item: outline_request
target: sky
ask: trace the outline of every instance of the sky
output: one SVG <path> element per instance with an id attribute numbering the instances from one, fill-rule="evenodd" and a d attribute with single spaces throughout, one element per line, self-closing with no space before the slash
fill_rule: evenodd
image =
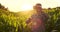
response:
<path id="1" fill-rule="evenodd" d="M 25 10 L 34 9 L 32 7 L 37 3 L 41 3 L 43 8 L 47 8 L 51 7 L 51 8 L 55 7 L 60 6 L 60 0 L 0 0 L 0 3 L 6 7 L 8 7 L 10 11 L 16 11 L 14 12 Z"/>

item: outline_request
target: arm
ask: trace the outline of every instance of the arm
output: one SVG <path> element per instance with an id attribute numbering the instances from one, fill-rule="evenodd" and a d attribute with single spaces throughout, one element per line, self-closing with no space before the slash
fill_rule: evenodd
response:
<path id="1" fill-rule="evenodd" d="M 26 24 L 29 24 L 31 22 L 31 18 L 29 18 L 26 22 Z"/>
<path id="2" fill-rule="evenodd" d="M 46 13 L 43 14 L 44 22 L 47 21 L 48 21 L 49 17 L 50 16 Z"/>

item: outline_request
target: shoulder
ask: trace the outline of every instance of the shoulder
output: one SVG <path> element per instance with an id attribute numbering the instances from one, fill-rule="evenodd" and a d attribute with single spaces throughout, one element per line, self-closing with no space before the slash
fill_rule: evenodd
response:
<path id="1" fill-rule="evenodd" d="M 35 14 L 34 14 L 30 17 L 35 17 L 37 15 Z"/>
<path id="2" fill-rule="evenodd" d="M 42 12 L 42 14 L 43 18 L 48 19 L 49 17 L 50 16 L 46 13 Z"/>
<path id="3" fill-rule="evenodd" d="M 48 16 L 48 14 L 44 12 L 42 12 L 43 15 Z"/>

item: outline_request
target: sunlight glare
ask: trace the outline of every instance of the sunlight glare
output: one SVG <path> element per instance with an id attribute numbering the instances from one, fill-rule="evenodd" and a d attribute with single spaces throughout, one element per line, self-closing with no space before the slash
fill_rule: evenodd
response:
<path id="1" fill-rule="evenodd" d="M 32 5 L 26 4 L 21 6 L 21 10 L 24 11 L 32 10 Z"/>

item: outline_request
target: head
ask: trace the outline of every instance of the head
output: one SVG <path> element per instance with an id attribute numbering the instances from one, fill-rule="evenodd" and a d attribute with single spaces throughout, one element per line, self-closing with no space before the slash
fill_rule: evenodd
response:
<path id="1" fill-rule="evenodd" d="M 42 7 L 40 3 L 38 3 L 32 8 L 38 12 L 41 12 L 42 11 Z"/>

